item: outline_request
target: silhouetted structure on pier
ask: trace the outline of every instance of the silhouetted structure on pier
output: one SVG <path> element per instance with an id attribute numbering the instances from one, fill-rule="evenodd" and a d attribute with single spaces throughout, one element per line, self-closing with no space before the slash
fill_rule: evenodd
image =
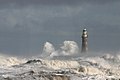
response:
<path id="1" fill-rule="evenodd" d="M 83 53 L 87 53 L 88 51 L 88 34 L 86 29 L 83 29 L 82 36 L 82 47 L 81 52 Z"/>

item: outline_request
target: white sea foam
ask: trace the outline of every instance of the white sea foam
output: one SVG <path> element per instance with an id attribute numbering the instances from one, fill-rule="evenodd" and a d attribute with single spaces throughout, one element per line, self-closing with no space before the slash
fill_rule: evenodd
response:
<path id="1" fill-rule="evenodd" d="M 44 45 L 42 54 L 42 58 L 37 58 L 26 60 L 14 57 L 11 57 L 0 54 L 0 80 L 12 79 L 15 80 L 51 80 L 49 79 L 58 80 L 68 80 L 69 78 L 72 80 L 92 80 L 92 79 L 96 80 L 115 79 L 119 79 L 120 77 L 120 59 L 119 54 L 115 55 L 106 54 L 102 56 L 98 56 L 94 57 L 93 56 L 85 57 L 87 56 L 76 57 L 71 60 L 71 58 L 69 59 L 65 59 L 61 60 L 53 57 L 55 56 L 59 57 L 63 56 L 71 56 L 71 57 L 76 54 L 79 53 L 79 49 L 77 43 L 73 41 L 64 41 L 62 46 L 59 49 L 55 50 L 55 48 L 50 42 L 46 42 Z M 65 58 L 67 57 L 63 57 Z"/>
<path id="2" fill-rule="evenodd" d="M 54 69 L 62 69 L 65 68 L 63 69 L 68 68 L 77 68 L 81 65 L 76 61 L 72 61 L 60 60 L 45 60 L 43 61 L 44 63 L 45 64 L 51 68 Z"/>
<path id="3" fill-rule="evenodd" d="M 25 62 L 25 59 L 19 59 L 16 57 L 11 57 L 1 54 L 0 55 L 0 66 L 9 66 L 21 64 L 21 63 Z"/>

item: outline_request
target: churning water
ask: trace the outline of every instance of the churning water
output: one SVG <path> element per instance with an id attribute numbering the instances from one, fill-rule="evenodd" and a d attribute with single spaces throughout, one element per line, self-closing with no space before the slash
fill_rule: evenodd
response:
<path id="1" fill-rule="evenodd" d="M 102 56 L 84 56 L 78 55 L 82 53 L 80 53 L 79 48 L 76 42 L 72 41 L 64 41 L 62 46 L 58 49 L 56 51 L 55 47 L 49 42 L 46 42 L 44 45 L 42 54 L 40 56 L 33 59 L 22 59 L 14 57 L 9 57 L 1 54 L 0 59 L 0 80 L 103 80 L 120 79 L 120 58 L 119 54 L 115 55 L 106 54 Z M 89 52 L 88 54 L 90 54 Z"/>

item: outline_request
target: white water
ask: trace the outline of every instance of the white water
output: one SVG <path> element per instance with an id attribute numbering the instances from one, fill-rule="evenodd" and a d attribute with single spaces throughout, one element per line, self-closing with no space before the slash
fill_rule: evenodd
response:
<path id="1" fill-rule="evenodd" d="M 25 59 L 17 59 L 17 57 L 10 57 L 6 55 L 0 54 L 0 67 L 3 66 L 7 66 L 18 65 L 25 62 Z"/>
<path id="2" fill-rule="evenodd" d="M 44 45 L 42 56 L 44 56 L 44 58 L 47 57 L 51 57 L 51 58 L 55 56 L 63 56 L 70 55 L 68 56 L 73 55 L 74 55 L 78 53 L 79 52 L 79 48 L 76 42 L 72 41 L 64 41 L 61 47 L 59 48 L 61 49 L 55 50 L 55 48 L 50 42 L 46 42 Z"/>
<path id="3" fill-rule="evenodd" d="M 40 58 L 28 59 L 30 60 L 24 59 L 19 59 L 15 57 L 11 57 L 0 54 L 0 80 L 12 79 L 13 80 L 50 80 L 51 77 L 54 80 L 68 80 L 69 77 L 70 79 L 71 80 L 96 80 L 115 79 L 120 79 L 120 57 L 118 53 L 115 57 L 115 55 L 106 54 L 102 56 L 95 56 L 87 57 L 83 56 L 73 57 L 73 56 L 81 53 L 79 53 L 79 49 L 77 43 L 73 41 L 64 41 L 62 46 L 58 49 L 56 50 L 54 46 L 51 43 L 47 42 L 44 44 L 43 51 Z M 62 61 L 61 59 L 58 59 L 58 58 L 62 57 Z M 57 58 L 55 57 L 57 56 Z"/>

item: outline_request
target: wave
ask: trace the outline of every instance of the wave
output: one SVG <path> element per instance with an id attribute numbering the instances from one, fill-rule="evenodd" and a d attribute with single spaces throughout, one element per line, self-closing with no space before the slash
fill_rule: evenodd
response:
<path id="1" fill-rule="evenodd" d="M 41 56 L 45 58 L 46 57 L 50 57 L 48 58 L 52 57 L 51 58 L 55 56 L 67 56 L 74 55 L 78 53 L 79 53 L 79 48 L 76 42 L 72 41 L 64 41 L 62 45 L 59 49 L 55 50 L 55 47 L 51 44 L 53 43 L 47 42 L 45 43 L 43 49 L 42 55 Z"/>
<path id="2" fill-rule="evenodd" d="M 120 62 L 119 64 L 114 62 L 115 60 L 113 59 L 116 59 L 115 56 L 106 54 L 108 55 L 92 57 L 79 57 L 72 60 L 60 60 L 54 59 L 56 60 L 50 59 L 40 59 L 38 58 L 27 60 L 18 59 L 14 57 L 2 56 L 0 56 L 1 60 L 0 61 L 0 65 L 8 66 L 3 68 L 1 66 L 0 71 L 0 79 L 4 80 L 5 79 L 9 78 L 11 79 L 22 80 L 23 78 L 26 79 L 33 79 L 33 77 L 37 79 L 36 80 L 40 78 L 41 79 L 45 80 L 51 78 L 51 79 L 55 78 L 55 80 L 60 80 L 57 78 L 62 78 L 60 79 L 64 80 L 64 78 L 72 80 L 77 79 L 75 80 L 85 79 L 89 78 L 90 79 L 94 78 L 95 80 L 104 79 L 110 79 L 114 78 L 115 79 L 119 79 L 120 73 L 120 67 L 119 69 Z M 118 58 L 117 61 L 120 61 Z M 1 72 L 2 70 L 2 74 Z"/>
<path id="3" fill-rule="evenodd" d="M 16 57 L 10 57 L 6 55 L 0 54 L 0 67 L 5 66 L 7 66 L 18 65 L 25 62 L 27 60 L 23 59 L 19 59 Z"/>
<path id="4" fill-rule="evenodd" d="M 64 41 L 61 47 L 58 49 L 55 48 L 52 43 L 48 42 L 45 43 L 43 49 L 42 55 L 38 58 L 29 59 L 24 59 L 15 57 L 11 57 L 4 55 L 1 54 L 0 57 L 0 79 L 2 80 L 10 78 L 10 79 L 19 80 L 25 80 L 23 79 L 29 80 L 33 79 L 38 80 L 51 80 L 49 79 L 57 80 L 61 79 L 62 80 L 82 80 L 80 79 L 86 80 L 93 79 L 97 80 L 114 79 L 120 79 L 120 58 L 119 51 L 117 55 L 106 54 L 101 56 L 80 56 L 72 57 L 75 55 L 80 54 L 79 52 L 79 48 L 76 42 L 72 41 Z M 63 59 L 54 58 L 56 57 L 54 56 L 61 57 L 62 55 Z M 68 57 L 69 56 L 71 57 Z"/>

